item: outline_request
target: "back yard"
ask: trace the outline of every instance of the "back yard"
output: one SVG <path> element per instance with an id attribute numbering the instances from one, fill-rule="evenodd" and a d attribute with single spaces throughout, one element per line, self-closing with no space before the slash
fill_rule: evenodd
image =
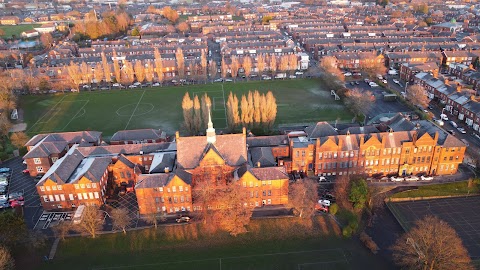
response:
<path id="1" fill-rule="evenodd" d="M 30 135 L 41 133 L 83 130 L 95 130 L 102 131 L 106 137 L 110 136 L 118 130 L 144 128 L 160 128 L 171 134 L 175 131 L 181 129 L 181 124 L 183 120 L 181 105 L 182 98 L 186 91 L 192 94 L 202 95 L 206 92 L 211 97 L 213 105 L 212 117 L 216 129 L 226 128 L 226 118 L 225 103 L 231 90 L 239 96 L 251 90 L 258 90 L 262 92 L 272 91 L 277 100 L 278 111 L 276 124 L 314 123 L 318 121 L 349 121 L 354 117 L 343 105 L 342 101 L 334 101 L 328 90 L 324 89 L 317 79 L 300 79 L 298 80 L 287 80 L 217 84 L 209 84 L 188 86 L 141 88 L 125 90 L 95 91 L 52 96 L 50 95 L 22 96 L 20 104 L 24 111 L 24 121 L 28 124 L 27 131 Z"/>

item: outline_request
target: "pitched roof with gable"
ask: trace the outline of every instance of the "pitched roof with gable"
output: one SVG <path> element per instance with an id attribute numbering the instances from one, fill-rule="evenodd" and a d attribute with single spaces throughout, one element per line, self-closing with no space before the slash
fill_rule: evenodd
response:
<path id="1" fill-rule="evenodd" d="M 118 145 L 109 145 L 89 147 L 80 147 L 79 151 L 86 156 L 116 155 L 121 154 L 140 154 L 142 151 L 144 154 L 149 153 L 167 151 L 176 151 L 176 143 L 170 143 L 164 142 L 162 143 L 136 144 Z"/>
<path id="2" fill-rule="evenodd" d="M 242 134 L 226 134 L 224 135 L 216 135 L 216 141 L 214 144 L 216 150 L 224 159 L 228 165 L 238 166 L 246 162 L 247 162 L 247 156 L 246 137 Z M 207 146 L 207 140 L 206 136 L 198 136 L 194 137 L 181 137 L 177 138 L 177 162 L 179 167 L 187 169 L 194 168 L 198 165 L 202 157 Z"/>
<path id="3" fill-rule="evenodd" d="M 143 174 L 139 175 L 137 179 L 137 183 L 135 187 L 135 189 L 149 188 L 162 187 L 166 185 L 173 178 L 174 174 L 172 173 L 159 173 L 157 174 Z"/>
<path id="4" fill-rule="evenodd" d="M 121 154 L 118 157 L 117 162 L 121 162 L 127 166 L 132 169 L 134 168 L 136 164 L 135 164 L 127 158 L 126 159 L 125 155 Z"/>
<path id="5" fill-rule="evenodd" d="M 68 144 L 64 141 L 59 141 L 55 142 L 43 142 L 39 144 L 33 148 L 26 154 L 24 155 L 23 159 L 34 158 L 48 157 L 54 154 L 58 154 L 65 150 Z"/>
<path id="6" fill-rule="evenodd" d="M 256 148 L 251 148 L 249 149 L 252 163 L 252 167 L 253 166 L 257 167 L 259 162 L 261 167 L 265 167 L 276 166 L 276 162 L 274 157 L 272 153 L 272 149 L 269 147 L 254 147 Z"/>
<path id="7" fill-rule="evenodd" d="M 24 146 L 34 146 L 39 142 L 43 140 L 46 142 L 61 141 L 65 141 L 69 144 L 78 143 L 85 141 L 91 143 L 96 143 L 100 140 L 102 132 L 92 131 L 79 131 L 77 132 L 66 132 L 60 133 L 40 134 L 36 135 L 27 142 Z"/>
<path id="8" fill-rule="evenodd" d="M 176 154 L 174 153 L 167 152 L 165 153 L 154 153 L 154 155 L 150 168 L 149 172 L 152 173 L 163 173 L 168 168 L 169 171 L 173 171 L 175 160 Z"/>
<path id="9" fill-rule="evenodd" d="M 309 138 L 317 138 L 321 137 L 337 135 L 338 134 L 336 130 L 329 124 L 326 122 L 319 122 L 314 126 L 310 126 L 306 128 L 305 129 L 305 133 L 306 132 Z"/>
<path id="10" fill-rule="evenodd" d="M 43 185 L 44 181 L 47 179 L 53 180 L 52 181 L 60 184 L 67 183 L 70 177 L 85 157 L 78 151 L 77 151 L 76 147 L 72 147 L 67 153 L 67 154 L 55 162 L 42 178 L 36 185 Z"/>
<path id="11" fill-rule="evenodd" d="M 126 130 L 118 131 L 111 137 L 110 141 L 136 141 L 151 140 L 166 139 L 166 134 L 164 131 L 152 129 L 137 129 L 135 130 Z"/>
<path id="12" fill-rule="evenodd" d="M 415 125 L 404 117 L 403 114 L 399 113 L 396 114 L 396 115 L 389 120 L 386 124 L 392 129 L 396 132 L 399 131 L 409 131 L 414 129 L 415 127 Z"/>
<path id="13" fill-rule="evenodd" d="M 104 174 L 107 170 L 109 163 L 110 165 L 111 159 L 108 157 L 88 157 L 81 162 L 73 173 L 68 181 L 72 183 L 79 181 L 83 176 L 92 182 L 99 182 Z"/>
<path id="14" fill-rule="evenodd" d="M 260 147 L 273 146 L 284 145 L 288 145 L 288 136 L 286 135 L 276 135 L 274 136 L 261 136 L 247 137 L 247 145 L 250 147 Z"/>

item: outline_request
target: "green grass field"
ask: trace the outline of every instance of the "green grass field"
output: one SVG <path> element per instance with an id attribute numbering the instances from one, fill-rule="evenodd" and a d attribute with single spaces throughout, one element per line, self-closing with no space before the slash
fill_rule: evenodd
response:
<path id="1" fill-rule="evenodd" d="M 339 230 L 334 221 L 326 216 L 319 216 L 311 226 L 298 219 L 286 218 L 259 220 L 252 220 L 249 226 L 249 233 L 233 237 L 220 231 L 212 235 L 205 232 L 200 224 L 192 224 L 185 226 L 162 227 L 129 232 L 125 235 L 115 234 L 103 235 L 95 239 L 85 238 L 71 238 L 60 243 L 55 260 L 41 264 L 37 269 L 98 269 L 121 269 L 204 270 L 238 270 L 242 269 L 269 270 L 358 269 L 389 269 L 385 262 L 369 252 L 359 242 L 339 237 Z"/>
<path id="2" fill-rule="evenodd" d="M 210 84 L 176 87 L 152 88 L 74 93 L 54 96 L 50 95 L 22 96 L 20 104 L 24 111 L 24 120 L 27 124 L 27 133 L 31 135 L 41 133 L 83 130 L 96 130 L 104 132 L 104 136 L 108 137 L 118 130 L 144 128 L 159 128 L 171 134 L 175 131 L 180 129 L 183 121 L 181 102 L 186 90 L 192 94 L 203 95 L 206 91 L 214 104 L 212 114 L 214 124 L 217 129 L 227 128 L 225 102 L 232 90 L 239 98 L 250 90 L 257 90 L 261 92 L 272 91 L 277 100 L 278 111 L 276 124 L 313 123 L 320 121 L 333 121 L 337 119 L 344 121 L 349 121 L 354 117 L 343 105 L 342 101 L 335 101 L 327 90 L 323 89 L 318 80 L 312 79 L 299 80 L 271 81 L 234 83 L 220 84 Z"/>
<path id="3" fill-rule="evenodd" d="M 1 25 L 0 28 L 2 30 L 6 33 L 0 37 L 7 38 L 11 38 L 13 34 L 14 35 L 18 38 L 19 38 L 21 33 L 28 30 L 33 30 L 35 26 L 36 27 L 41 25 L 39 24 L 24 24 L 20 25 Z"/>
<path id="4" fill-rule="evenodd" d="M 461 182 L 447 183 L 423 186 L 419 186 L 417 190 L 410 190 L 402 192 L 397 193 L 390 197 L 395 198 L 423 197 L 446 196 L 457 196 L 470 194 L 479 193 L 480 191 L 478 184 L 473 183 L 469 188 L 468 181 L 463 181 Z"/>

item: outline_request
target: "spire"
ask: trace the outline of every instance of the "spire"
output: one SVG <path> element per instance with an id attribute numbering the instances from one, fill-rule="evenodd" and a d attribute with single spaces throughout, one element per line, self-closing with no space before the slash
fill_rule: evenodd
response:
<path id="1" fill-rule="evenodd" d="M 212 120 L 211 119 L 211 115 L 210 106 L 208 103 L 207 106 L 209 115 L 209 119 L 206 132 L 207 139 L 207 143 L 211 143 L 212 144 L 216 142 L 216 137 L 215 130 L 213 126 Z"/>

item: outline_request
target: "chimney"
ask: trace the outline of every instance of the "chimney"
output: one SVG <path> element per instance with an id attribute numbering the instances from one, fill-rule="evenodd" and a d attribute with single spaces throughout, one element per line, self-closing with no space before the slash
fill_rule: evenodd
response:
<path id="1" fill-rule="evenodd" d="M 169 173 L 169 167 L 165 167 L 164 170 L 165 173 Z"/>
<path id="2" fill-rule="evenodd" d="M 456 90 L 457 92 L 461 92 L 462 88 L 460 84 L 457 84 L 456 86 Z"/>
<path id="3" fill-rule="evenodd" d="M 261 167 L 261 163 L 259 162 L 257 162 L 257 167 L 260 168 Z"/>
<path id="4" fill-rule="evenodd" d="M 179 131 L 176 131 L 175 135 L 176 141 L 179 139 Z"/>
<path id="5" fill-rule="evenodd" d="M 432 75 L 434 78 L 438 78 L 439 69 L 436 69 L 432 70 Z"/>

